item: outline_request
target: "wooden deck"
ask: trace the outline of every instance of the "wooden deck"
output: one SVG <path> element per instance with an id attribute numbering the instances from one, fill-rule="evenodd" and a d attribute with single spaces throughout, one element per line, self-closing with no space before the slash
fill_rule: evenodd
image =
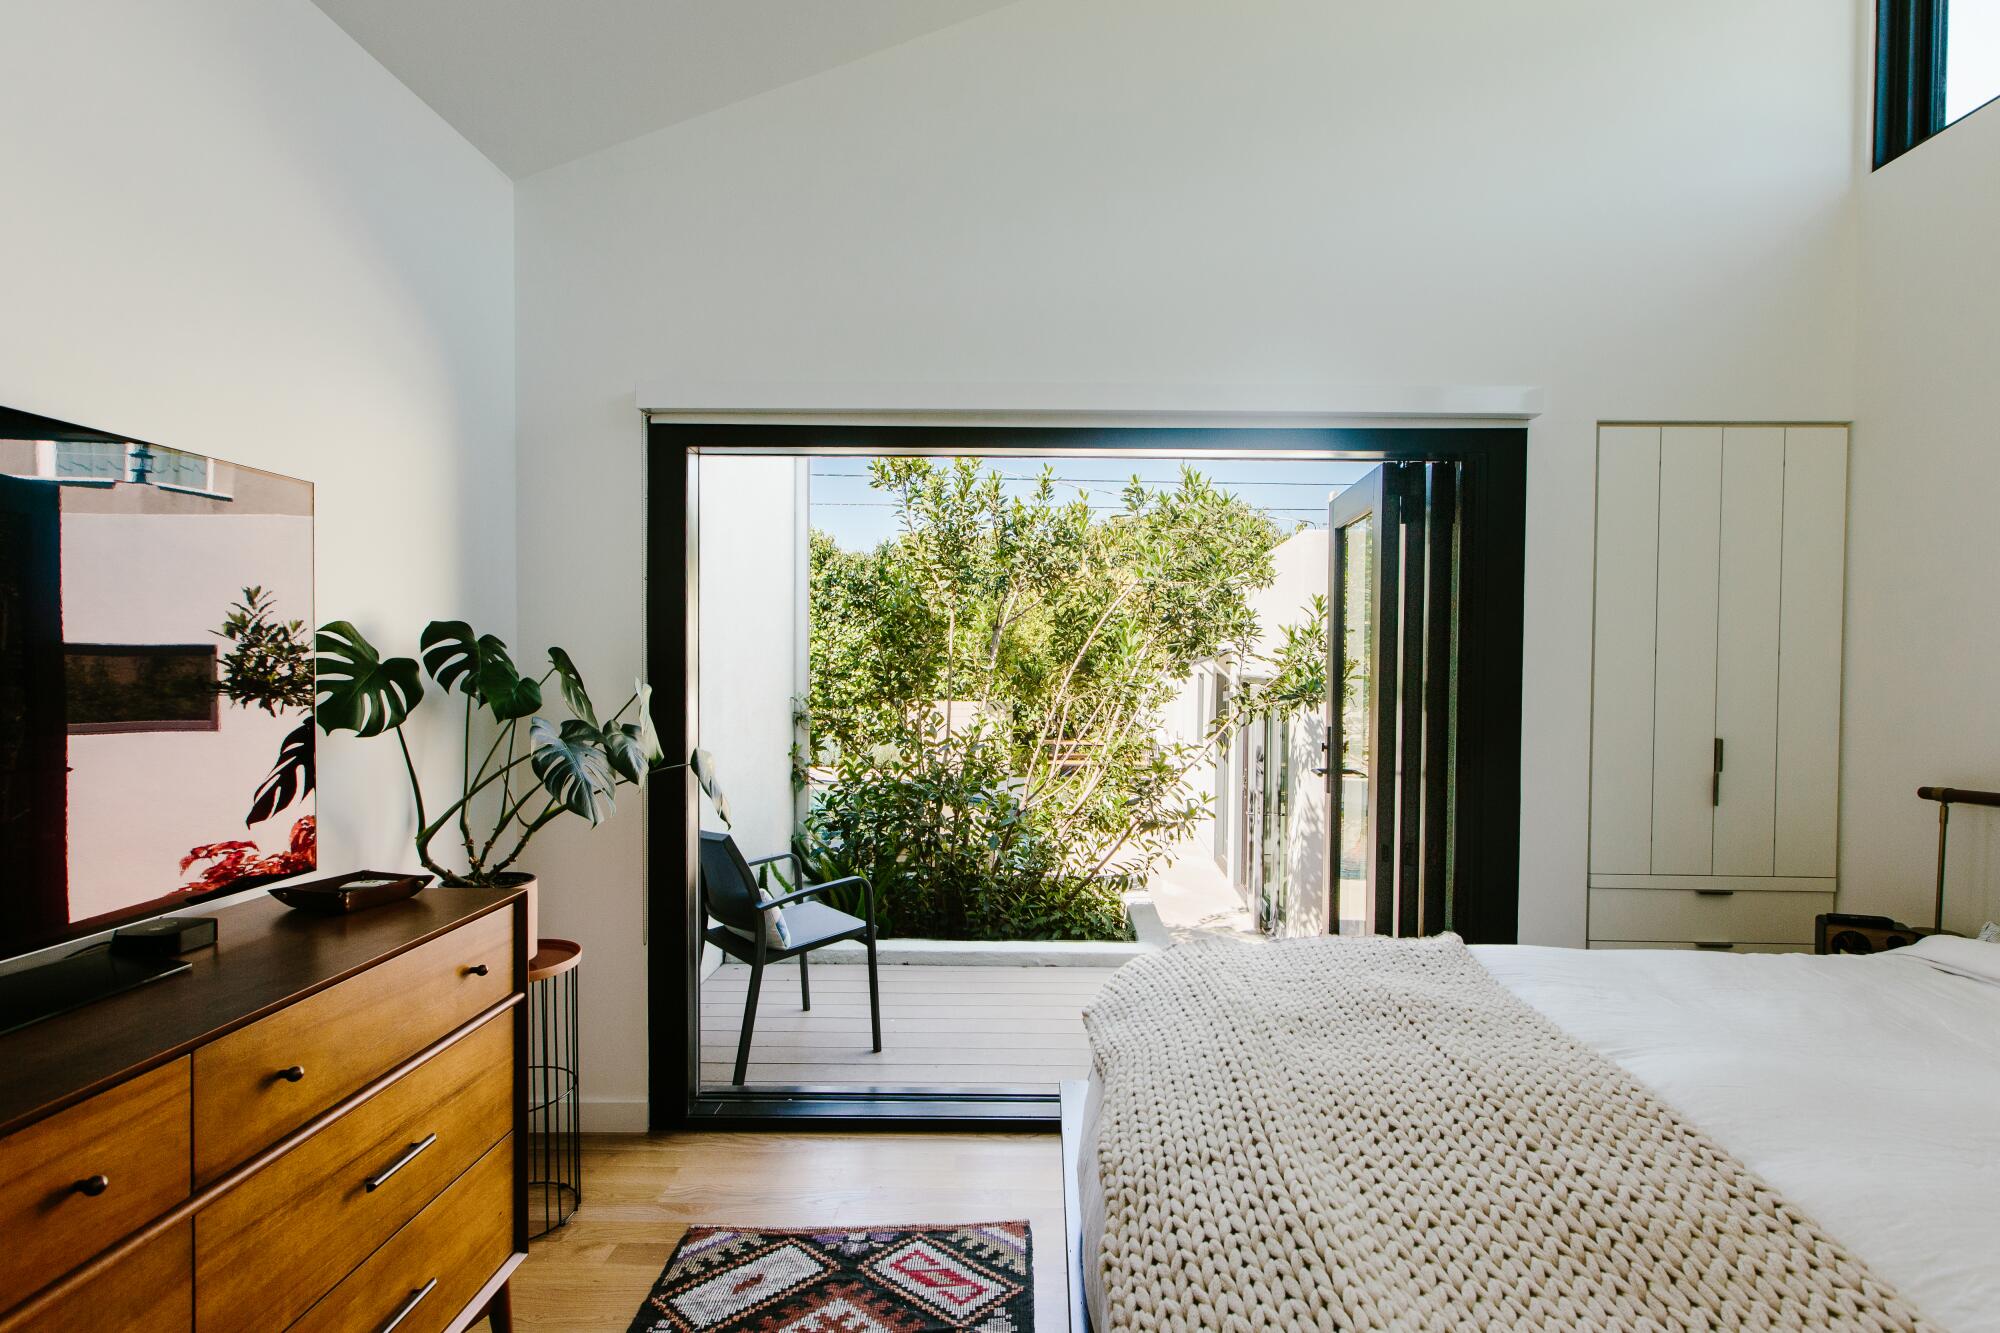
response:
<path id="1" fill-rule="evenodd" d="M 1115 969 L 1110 967 L 1046 967 L 891 965 L 880 968 L 884 1049 L 879 1055 L 870 1049 L 868 994 L 864 966 L 820 963 L 811 967 L 813 1009 L 801 1012 L 797 964 L 773 965 L 765 974 L 746 1085 L 1047 1085 L 1088 1076 L 1090 1058 L 1080 1014 Z M 718 969 L 703 985 L 701 1072 L 705 1086 L 730 1084 L 750 969 L 734 962 Z"/>

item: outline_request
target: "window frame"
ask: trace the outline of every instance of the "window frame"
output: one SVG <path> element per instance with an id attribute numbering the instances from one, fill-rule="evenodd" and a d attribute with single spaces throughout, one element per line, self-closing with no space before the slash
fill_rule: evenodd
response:
<path id="1" fill-rule="evenodd" d="M 1949 0 L 1877 0 L 1875 54 L 1875 97 L 1873 121 L 1873 168 L 1877 170 L 2000 98 L 1999 96 L 1950 119 L 1947 110 L 1947 62 L 1949 27 Z"/>

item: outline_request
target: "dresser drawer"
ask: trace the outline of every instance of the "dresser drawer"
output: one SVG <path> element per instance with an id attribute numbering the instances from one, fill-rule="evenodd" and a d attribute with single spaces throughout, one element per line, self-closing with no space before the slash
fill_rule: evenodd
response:
<path id="1" fill-rule="evenodd" d="M 1594 944 L 1601 941 L 1767 944 L 1811 943 L 1816 914 L 1832 910 L 1834 895 L 1827 893 L 1757 892 L 1706 894 L 1684 889 L 1594 889 L 1590 891 L 1589 937 Z"/>
<path id="2" fill-rule="evenodd" d="M 0 1243 L 7 1247 L 7 1262 L 0 1269 L 0 1310 L 5 1310 L 189 1196 L 189 1061 L 185 1056 L 0 1139 Z"/>
<path id="3" fill-rule="evenodd" d="M 194 1177 L 201 1186 L 502 999 L 513 987 L 511 911 L 495 911 L 198 1049 L 194 1057 Z"/>
<path id="4" fill-rule="evenodd" d="M 293 1326 L 293 1333 L 345 1333 L 349 1330 L 386 1328 L 401 1313 L 396 1333 L 441 1333 L 478 1293 L 513 1251 L 515 1141 L 511 1135 L 495 1146 Z"/>
<path id="5" fill-rule="evenodd" d="M 18 1319 L 0 1319 L 0 1333 L 34 1330 L 90 1330 L 94 1333 L 161 1333 L 193 1327 L 192 1222 L 183 1221 L 159 1233 L 96 1277 Z"/>
<path id="6" fill-rule="evenodd" d="M 196 1219 L 197 1325 L 205 1331 L 284 1327 L 306 1311 L 513 1128 L 513 1013 L 503 1012 L 271 1163 L 200 1212 Z"/>

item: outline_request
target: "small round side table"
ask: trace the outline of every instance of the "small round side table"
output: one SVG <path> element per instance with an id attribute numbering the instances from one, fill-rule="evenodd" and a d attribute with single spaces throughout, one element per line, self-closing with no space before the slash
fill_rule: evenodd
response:
<path id="1" fill-rule="evenodd" d="M 530 1046 L 528 1073 L 529 1128 L 527 1197 L 531 1240 L 541 1237 L 566 1223 L 581 1201 L 578 979 L 582 947 L 571 940 L 541 938 L 528 966 Z"/>

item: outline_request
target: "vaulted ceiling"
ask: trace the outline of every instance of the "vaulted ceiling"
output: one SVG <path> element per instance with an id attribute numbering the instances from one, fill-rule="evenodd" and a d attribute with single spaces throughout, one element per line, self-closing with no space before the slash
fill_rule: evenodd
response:
<path id="1" fill-rule="evenodd" d="M 517 179 L 902 43 L 1011 2 L 1000 0 L 314 0 L 323 11 L 497 165 Z"/>

